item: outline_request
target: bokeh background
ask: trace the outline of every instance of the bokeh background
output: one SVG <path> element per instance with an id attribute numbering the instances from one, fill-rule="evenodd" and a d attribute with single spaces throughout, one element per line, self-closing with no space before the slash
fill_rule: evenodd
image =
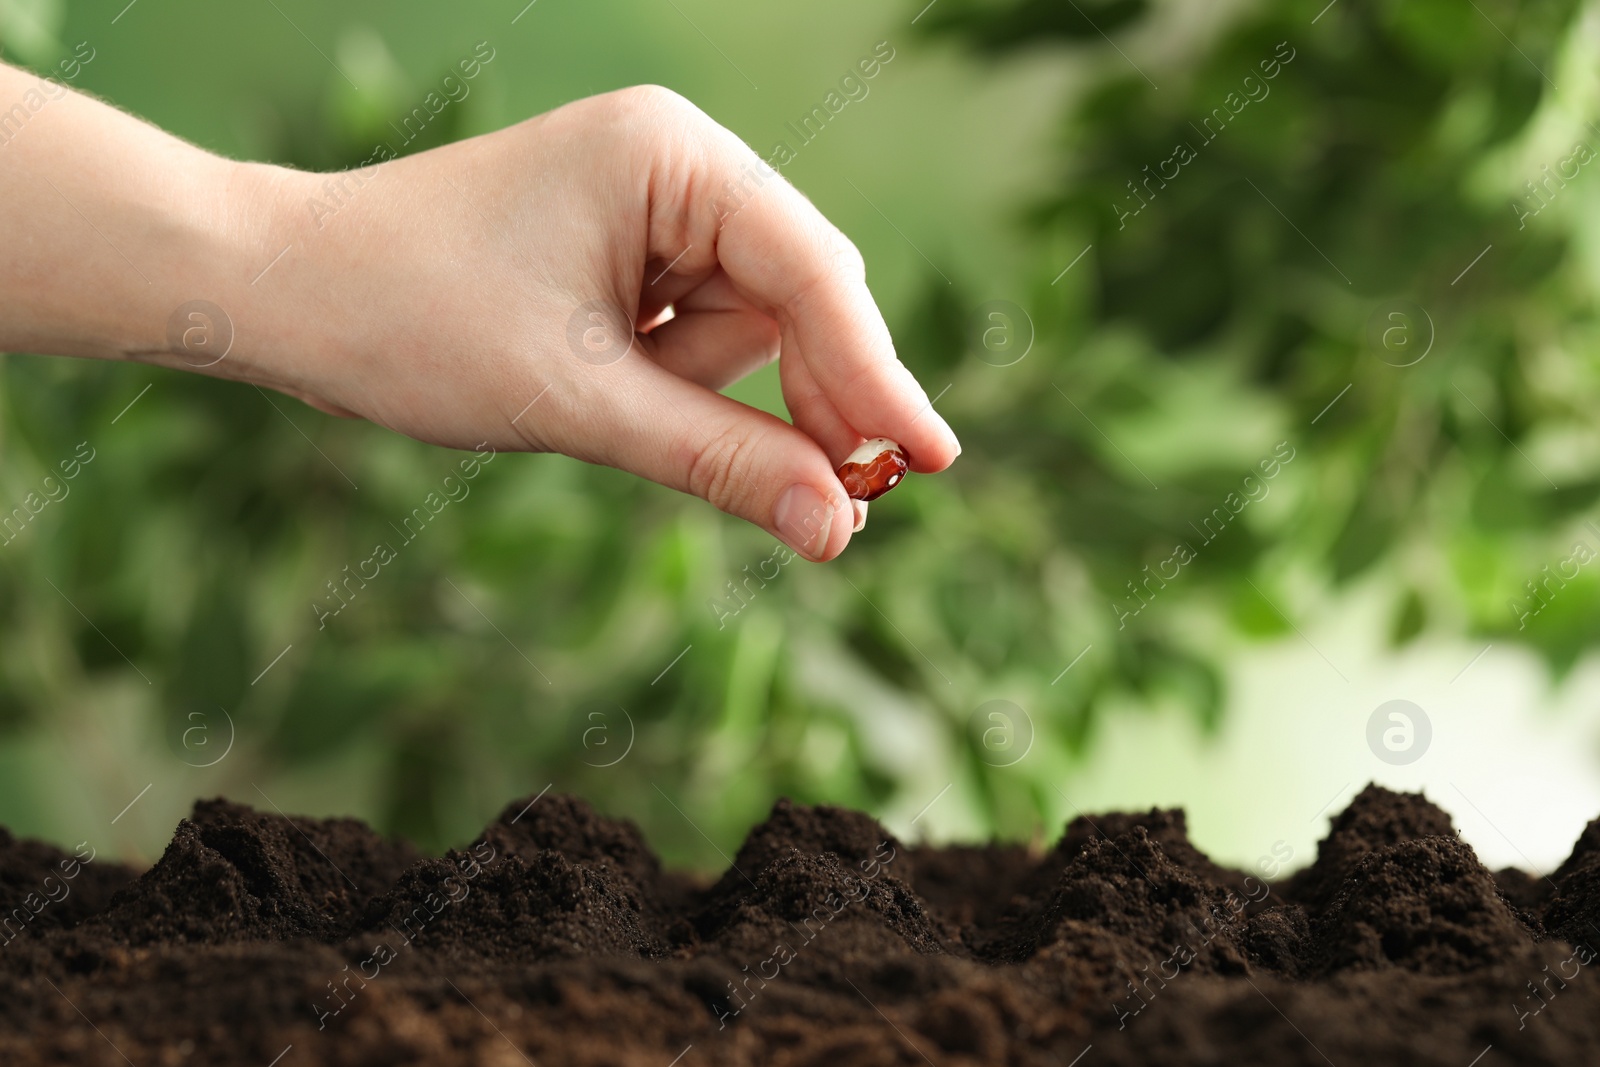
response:
<path id="1" fill-rule="evenodd" d="M 324 629 L 311 605 L 436 487 L 458 457 L 237 385 L 139 367 L 7 355 L 0 362 L 0 503 L 8 513 L 86 441 L 95 458 L 19 535 L 0 546 L 0 821 L 17 831 L 152 860 L 195 797 L 219 794 L 296 813 L 357 815 L 435 849 L 466 840 L 507 802 L 550 786 L 637 821 L 671 862 L 716 870 L 777 795 L 864 808 L 910 839 L 1052 837 L 1079 810 L 1185 805 L 1197 843 L 1238 864 L 1288 844 L 1305 863 L 1332 812 L 1369 779 L 1429 791 L 1491 864 L 1554 865 L 1599 806 L 1600 387 L 1594 295 L 1600 282 L 1600 24 L 1594 3 L 1055 0 L 767 3 L 684 0 L 389 3 L 0 0 L 2 55 L 47 74 L 87 42 L 73 83 L 221 154 L 331 170 L 493 129 L 591 93 L 652 81 L 685 94 L 765 156 L 781 141 L 797 153 L 783 172 L 858 243 L 901 352 L 966 445 L 957 467 L 884 497 L 842 561 L 773 567 L 771 539 L 688 498 L 562 457 L 500 457 Z M 403 147 L 397 125 L 483 41 L 494 57 L 417 141 Z M 792 129 L 883 41 L 894 57 L 803 146 Z M 735 388 L 739 398 L 782 412 L 772 369 Z"/>

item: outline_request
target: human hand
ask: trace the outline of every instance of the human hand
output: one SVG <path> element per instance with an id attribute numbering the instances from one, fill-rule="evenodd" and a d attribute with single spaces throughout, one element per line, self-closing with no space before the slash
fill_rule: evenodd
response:
<path id="1" fill-rule="evenodd" d="M 829 560 L 841 553 L 866 505 L 848 500 L 834 469 L 864 438 L 886 436 L 901 443 L 918 473 L 944 470 L 960 452 L 956 438 L 896 355 L 853 245 L 736 137 L 670 91 L 646 86 L 586 99 L 504 130 L 340 176 L 259 167 L 248 185 L 270 208 L 262 260 L 287 243 L 284 261 L 228 304 L 240 351 L 208 371 L 269 384 L 334 413 L 358 415 L 407 435 L 446 446 L 558 452 L 627 470 L 696 496 L 773 533 L 811 560 Z M 792 425 L 716 392 L 776 358 Z"/>

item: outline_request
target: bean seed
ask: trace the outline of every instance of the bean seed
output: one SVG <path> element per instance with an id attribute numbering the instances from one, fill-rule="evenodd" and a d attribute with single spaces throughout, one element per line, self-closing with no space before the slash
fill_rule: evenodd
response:
<path id="1" fill-rule="evenodd" d="M 908 470 L 909 464 L 906 454 L 898 444 L 886 438 L 873 438 L 858 446 L 837 470 L 837 475 L 851 498 L 864 501 L 871 501 L 887 492 L 900 482 Z"/>

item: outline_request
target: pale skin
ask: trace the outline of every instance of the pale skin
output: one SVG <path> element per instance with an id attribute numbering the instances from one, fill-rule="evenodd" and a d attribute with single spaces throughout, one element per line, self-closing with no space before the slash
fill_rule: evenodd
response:
<path id="1" fill-rule="evenodd" d="M 899 441 L 917 473 L 941 472 L 960 454 L 957 438 L 896 354 L 854 245 L 741 141 L 673 92 L 644 86 L 581 100 L 500 131 L 368 168 L 343 180 L 337 202 L 327 195 L 329 176 L 215 157 L 91 97 L 48 85 L 50 99 L 0 136 L 0 350 L 146 362 L 253 383 L 338 415 L 358 417 L 424 441 L 453 448 L 553 452 L 619 468 L 701 498 L 768 531 L 811 560 L 834 559 L 865 520 L 866 505 L 848 499 L 834 468 L 867 437 Z M 217 363 L 169 341 L 169 318 L 197 298 L 220 306 L 233 326 L 234 344 Z M 775 359 L 791 424 L 717 392 Z M 584 356 L 572 337 L 605 337 L 584 307 L 611 307 L 640 333 L 623 355 Z M 40 100 L 38 76 L 0 64 L 0 125 L 13 102 Z"/>

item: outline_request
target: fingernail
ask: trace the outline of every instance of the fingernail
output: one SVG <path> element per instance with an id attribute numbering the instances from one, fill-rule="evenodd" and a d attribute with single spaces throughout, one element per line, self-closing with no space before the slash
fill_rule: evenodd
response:
<path id="1" fill-rule="evenodd" d="M 779 533 L 792 548 L 814 561 L 820 559 L 828 544 L 831 524 L 837 507 L 814 488 L 804 484 L 797 484 L 788 488 L 781 496 L 775 509 L 774 524 Z"/>
<path id="2" fill-rule="evenodd" d="M 867 519 L 868 511 L 868 507 L 867 502 L 858 500 L 852 500 L 854 516 L 854 521 L 853 532 L 858 532 L 863 529 Z"/>

